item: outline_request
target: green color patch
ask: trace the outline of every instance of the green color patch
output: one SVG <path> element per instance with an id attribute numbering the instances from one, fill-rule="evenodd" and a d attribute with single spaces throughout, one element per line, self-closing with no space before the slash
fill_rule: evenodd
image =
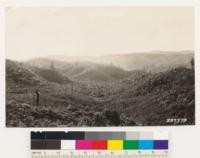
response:
<path id="1" fill-rule="evenodd" d="M 123 149 L 128 150 L 133 149 L 131 150 L 135 149 L 138 149 L 138 141 L 136 140 L 124 140 L 123 147 Z"/>

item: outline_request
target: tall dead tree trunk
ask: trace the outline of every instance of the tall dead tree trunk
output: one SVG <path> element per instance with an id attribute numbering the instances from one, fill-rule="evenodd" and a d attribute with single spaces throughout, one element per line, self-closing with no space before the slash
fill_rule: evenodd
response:
<path id="1" fill-rule="evenodd" d="M 36 105 L 39 106 L 40 104 L 40 94 L 38 90 L 36 90 L 35 94 L 36 92 Z"/>

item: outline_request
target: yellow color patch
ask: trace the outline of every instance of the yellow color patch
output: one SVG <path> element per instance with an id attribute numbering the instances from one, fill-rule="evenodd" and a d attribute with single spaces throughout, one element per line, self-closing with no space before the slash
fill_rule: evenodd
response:
<path id="1" fill-rule="evenodd" d="M 122 150 L 123 148 L 123 140 L 108 140 L 107 144 L 108 150 Z"/>

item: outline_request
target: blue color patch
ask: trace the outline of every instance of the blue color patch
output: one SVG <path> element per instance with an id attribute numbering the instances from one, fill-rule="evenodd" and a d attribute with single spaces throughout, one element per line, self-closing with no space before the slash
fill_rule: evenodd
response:
<path id="1" fill-rule="evenodd" d="M 138 145 L 138 149 L 146 150 L 150 150 L 154 149 L 154 145 L 153 140 L 139 140 Z"/>

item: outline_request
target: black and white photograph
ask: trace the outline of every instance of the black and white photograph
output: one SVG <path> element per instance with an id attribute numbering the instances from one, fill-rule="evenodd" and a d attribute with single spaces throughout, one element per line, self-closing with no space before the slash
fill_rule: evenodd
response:
<path id="1" fill-rule="evenodd" d="M 6 83 L 5 87 L 6 103 L 6 127 L 82 127 L 147 126 L 195 125 L 195 73 L 194 18 L 194 7 L 190 6 L 90 6 L 40 7 L 7 7 L 5 11 L 5 75 Z"/>

